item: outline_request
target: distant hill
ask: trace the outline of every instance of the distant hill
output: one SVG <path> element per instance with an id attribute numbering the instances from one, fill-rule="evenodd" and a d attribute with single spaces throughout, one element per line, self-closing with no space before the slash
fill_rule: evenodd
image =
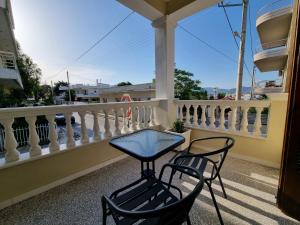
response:
<path id="1" fill-rule="evenodd" d="M 235 94 L 236 90 L 236 88 L 225 89 L 221 89 L 221 88 L 217 90 L 219 94 L 220 93 L 233 94 Z M 202 88 L 205 89 L 207 91 L 208 95 L 213 95 L 214 93 L 214 88 L 212 87 L 206 87 Z M 243 93 L 250 93 L 251 91 L 251 87 L 243 87 L 242 90 Z"/>

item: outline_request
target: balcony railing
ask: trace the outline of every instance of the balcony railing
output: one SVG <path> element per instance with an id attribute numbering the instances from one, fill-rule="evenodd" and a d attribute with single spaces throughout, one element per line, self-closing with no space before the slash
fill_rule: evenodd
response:
<path id="1" fill-rule="evenodd" d="M 15 57 L 14 53 L 2 51 L 0 51 L 0 68 L 8 69 L 17 70 L 16 58 Z"/>
<path id="2" fill-rule="evenodd" d="M 255 49 L 255 53 L 258 53 L 268 49 L 273 49 L 275 50 L 277 48 L 282 48 L 287 46 L 287 41 L 289 40 L 285 39 L 280 39 L 282 40 L 278 40 L 271 42 L 259 44 L 257 46 Z"/>
<path id="3" fill-rule="evenodd" d="M 184 121 L 186 126 L 196 128 L 229 133 L 241 135 L 260 137 L 267 137 L 268 113 L 270 105 L 270 101 L 251 101 L 211 100 L 176 100 L 177 108 L 177 116 L 180 120 Z"/>
<path id="4" fill-rule="evenodd" d="M 5 134 L 4 147 L 6 151 L 5 156 L 5 160 L 1 160 L 0 167 L 9 162 L 19 161 L 42 155 L 51 154 L 66 149 L 74 148 L 76 146 L 98 141 L 130 132 L 140 129 L 157 125 L 154 112 L 155 107 L 159 105 L 159 100 L 150 100 L 152 101 L 130 102 L 108 103 L 103 103 L 84 105 L 72 105 L 40 107 L 14 108 L 0 109 L 0 124 L 3 126 Z M 28 125 L 28 131 L 29 133 L 28 140 L 30 147 L 28 156 L 24 157 L 20 157 L 20 153 L 17 149 L 17 138 L 12 126 L 16 118 L 25 118 Z M 49 129 L 48 134 L 48 138 L 50 142 L 49 147 L 44 149 L 39 145 L 40 139 L 36 123 L 37 117 L 42 115 L 46 116 Z M 55 120 L 56 114 L 61 114 L 62 112 L 65 116 L 66 128 L 66 144 L 59 144 L 57 132 L 55 128 L 56 124 Z M 80 140 L 75 142 L 73 128 L 71 123 L 72 113 L 78 113 L 81 125 L 80 132 Z M 88 136 L 86 121 L 86 114 L 91 114 L 93 118 L 93 132 L 92 138 Z M 100 115 L 103 121 L 99 126 L 99 121 Z M 102 127 L 103 133 L 100 132 L 100 126 Z M 111 127 L 111 123 L 115 124 Z"/>
<path id="5" fill-rule="evenodd" d="M 264 6 L 259 10 L 257 12 L 257 17 L 259 17 L 266 13 L 271 12 L 282 9 L 291 7 L 292 3 L 293 5 L 293 0 L 276 0 Z"/>

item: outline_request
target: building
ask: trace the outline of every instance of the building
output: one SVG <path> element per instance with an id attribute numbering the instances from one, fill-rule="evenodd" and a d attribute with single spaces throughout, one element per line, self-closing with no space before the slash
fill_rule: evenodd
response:
<path id="1" fill-rule="evenodd" d="M 100 101 L 100 97 L 99 96 L 102 90 L 105 89 L 109 88 L 111 86 L 108 84 L 98 83 L 98 81 L 97 80 L 96 85 L 89 85 L 79 84 L 71 85 L 71 89 L 75 91 L 76 95 L 76 101 L 91 102 L 98 102 Z"/>
<path id="2" fill-rule="evenodd" d="M 16 61 L 17 49 L 13 31 L 14 27 L 14 23 L 10 0 L 0 0 L 0 85 L 4 90 L 8 90 L 12 88 L 23 88 L 22 81 L 18 69 Z"/>
<path id="3" fill-rule="evenodd" d="M 259 94 L 274 93 L 287 92 L 289 85 L 289 70 L 291 66 L 288 63 L 289 52 L 293 43 L 292 43 L 295 32 L 292 26 L 291 27 L 292 21 L 293 6 L 291 1 L 275 1 L 258 10 L 256 25 L 261 44 L 256 50 L 256 54 L 254 56 L 254 62 L 258 69 L 263 73 L 267 72 L 278 71 L 278 79 L 274 80 L 261 80 L 256 83 L 255 88 L 255 93 Z"/>
<path id="4" fill-rule="evenodd" d="M 144 83 L 142 84 L 131 85 L 121 86 L 114 86 L 107 88 L 102 88 L 99 97 L 100 95 L 100 101 L 103 102 L 120 102 L 123 95 L 129 95 L 133 101 L 142 101 L 149 100 L 155 97 L 155 87 L 154 83 Z"/>

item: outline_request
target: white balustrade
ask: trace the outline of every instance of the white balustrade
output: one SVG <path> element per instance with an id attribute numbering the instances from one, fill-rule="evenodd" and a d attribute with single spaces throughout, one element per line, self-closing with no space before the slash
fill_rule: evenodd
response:
<path id="1" fill-rule="evenodd" d="M 105 138 L 109 138 L 112 137 L 112 133 L 110 129 L 110 125 L 109 118 L 108 110 L 104 110 L 104 118 L 105 116 L 104 125 L 104 131 L 105 129 L 104 136 Z"/>
<path id="2" fill-rule="evenodd" d="M 68 112 L 63 115 L 65 115 L 66 125 L 66 130 L 67 142 L 66 144 L 67 148 L 71 148 L 75 146 L 74 133 L 74 132 L 71 122 L 72 113 L 70 112 Z"/>
<path id="3" fill-rule="evenodd" d="M 0 122 L 4 129 L 4 148 L 6 149 L 5 162 L 11 162 L 20 160 L 20 154 L 17 149 L 18 143 L 16 138 L 14 132 L 21 130 L 18 128 L 14 131 L 12 127 L 15 118 L 25 118 L 28 124 L 28 131 L 29 133 L 28 142 L 30 146 L 30 155 L 22 158 L 21 160 L 32 157 L 37 157 L 40 155 L 49 154 L 66 149 L 74 148 L 77 145 L 84 144 L 88 144 L 90 139 L 88 129 L 93 130 L 93 141 L 100 141 L 102 138 L 100 130 L 100 126 L 104 128 L 103 138 L 108 138 L 129 132 L 129 115 L 131 118 L 130 131 L 151 127 L 157 124 L 154 111 L 159 105 L 160 100 L 151 100 L 149 101 L 127 102 L 102 103 L 83 105 L 63 105 L 57 106 L 35 107 L 9 108 L 0 109 Z M 36 124 L 37 116 L 46 116 L 48 123 L 46 132 L 37 132 L 37 128 Z M 80 123 L 80 134 L 78 134 L 76 129 L 74 134 L 72 119 L 73 111 L 76 118 L 76 111 L 81 119 L 75 122 Z M 56 114 L 63 114 L 65 119 L 66 125 L 56 130 Z M 40 138 L 44 138 L 46 133 L 45 138 L 50 141 L 48 151 L 41 148 L 39 144 Z M 58 142 L 65 141 L 67 147 L 61 147 Z M 76 143 L 74 137 L 80 138 L 80 142 Z M 25 144 L 27 141 L 27 136 L 22 135 L 26 138 Z M 128 113 L 131 109 L 131 115 Z"/>
<path id="4" fill-rule="evenodd" d="M 49 133 L 48 137 L 50 141 L 49 147 L 49 151 L 52 152 L 60 151 L 59 150 L 60 148 L 58 142 L 58 138 L 55 126 L 55 114 L 50 114 L 52 115 L 47 115 L 47 118 L 49 126 Z"/>
<path id="5" fill-rule="evenodd" d="M 121 130 L 119 128 L 119 120 L 118 113 L 118 109 L 114 109 L 115 121 L 115 128 L 113 134 L 113 136 L 117 136 L 121 135 Z"/>
<path id="6" fill-rule="evenodd" d="M 80 117 L 81 123 L 81 130 L 80 128 L 81 136 L 81 142 L 82 144 L 86 144 L 89 143 L 89 138 L 87 132 L 86 124 L 85 119 L 86 112 L 84 111 L 82 111 L 78 113 Z"/>
<path id="7" fill-rule="evenodd" d="M 254 136 L 261 137 L 266 137 L 267 135 L 265 132 L 264 135 L 261 131 L 262 124 L 261 119 L 262 112 L 264 108 L 270 108 L 270 101 L 266 100 L 258 101 L 260 100 L 247 101 L 241 100 L 237 101 L 229 100 L 174 100 L 178 110 L 177 118 L 184 122 L 185 119 L 185 126 L 194 128 L 210 130 L 214 130 L 220 132 L 233 133 L 233 134 Z M 194 113 L 193 116 L 195 118 L 192 125 L 190 121 L 191 115 L 189 114 L 189 110 L 192 105 L 194 109 Z M 198 123 L 198 118 L 197 109 L 200 105 L 201 109 L 201 124 Z M 248 112 L 251 107 L 256 108 L 256 113 L 249 113 L 249 121 L 248 118 Z M 208 108 L 209 126 L 206 125 L 207 120 L 206 115 L 206 110 Z M 186 106 L 186 114 L 187 115 L 183 116 L 183 107 Z M 219 121 L 219 126 L 215 126 L 217 121 Z M 241 115 L 242 110 L 243 115 L 240 121 Z"/>
<path id="8" fill-rule="evenodd" d="M 29 132 L 29 134 L 30 156 L 36 156 L 41 154 L 41 147 L 39 146 L 39 142 L 40 140 L 36 130 L 36 124 L 35 126 L 36 120 L 36 116 L 28 116 L 26 117 L 25 117 L 28 124 Z"/>
<path id="9" fill-rule="evenodd" d="M 93 139 L 94 141 L 98 141 L 101 140 L 100 130 L 99 127 L 98 112 L 99 111 L 95 110 L 93 112 L 92 110 L 93 120 Z"/>
<path id="10" fill-rule="evenodd" d="M 20 154 L 18 150 L 16 149 L 18 144 L 17 144 L 12 127 L 13 121 L 14 123 L 14 118 L 6 118 L 0 121 L 2 125 L 3 125 L 5 130 L 5 134 L 4 147 L 6 150 L 5 158 L 6 162 L 10 162 L 19 160 L 20 156 L 19 156 Z"/>

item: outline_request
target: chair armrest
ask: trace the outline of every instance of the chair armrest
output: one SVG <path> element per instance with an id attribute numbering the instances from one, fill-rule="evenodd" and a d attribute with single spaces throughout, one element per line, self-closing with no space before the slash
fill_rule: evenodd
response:
<path id="1" fill-rule="evenodd" d="M 193 168 L 177 164 L 169 163 L 168 163 L 164 165 L 163 166 L 162 168 L 158 179 L 161 181 L 162 176 L 164 172 L 167 167 L 170 167 L 172 170 L 173 176 L 177 170 L 178 171 L 184 173 L 188 175 L 188 172 L 186 171 L 191 171 L 197 174 L 197 176 L 200 180 L 203 179 L 203 175 L 200 172 Z"/>

